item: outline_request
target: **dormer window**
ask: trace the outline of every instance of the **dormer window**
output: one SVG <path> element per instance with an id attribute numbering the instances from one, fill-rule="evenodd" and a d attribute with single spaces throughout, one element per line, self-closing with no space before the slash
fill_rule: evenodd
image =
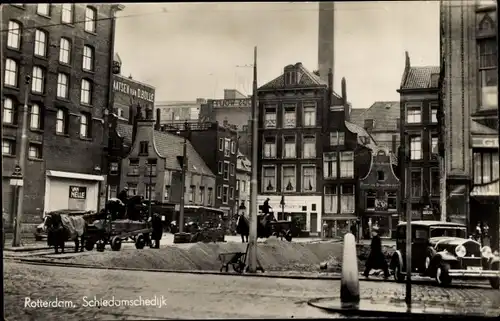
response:
<path id="1" fill-rule="evenodd" d="M 297 72 L 295 71 L 288 71 L 286 72 L 285 73 L 285 85 L 293 85 L 297 84 L 298 77 L 297 76 Z"/>

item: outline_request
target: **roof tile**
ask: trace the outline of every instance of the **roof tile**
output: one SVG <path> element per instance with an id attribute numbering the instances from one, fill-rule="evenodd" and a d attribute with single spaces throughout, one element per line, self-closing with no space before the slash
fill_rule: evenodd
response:
<path id="1" fill-rule="evenodd" d="M 440 66 L 426 66 L 424 67 L 410 67 L 406 76 L 406 79 L 403 79 L 402 89 L 415 89 L 438 88 L 438 76 L 432 76 L 435 75 L 439 75 L 440 71 Z"/>
<path id="2" fill-rule="evenodd" d="M 372 104 L 369 109 L 352 109 L 350 120 L 359 126 L 364 127 L 364 121 L 369 119 L 373 119 L 373 132 L 382 131 L 384 132 L 389 131 L 399 131 L 398 122 L 400 115 L 400 101 L 377 101 Z"/>

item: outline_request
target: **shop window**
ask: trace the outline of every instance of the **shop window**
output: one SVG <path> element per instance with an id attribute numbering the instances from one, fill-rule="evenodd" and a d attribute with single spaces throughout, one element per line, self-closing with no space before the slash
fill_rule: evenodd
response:
<path id="1" fill-rule="evenodd" d="M 374 191 L 367 191 L 366 196 L 366 209 L 369 210 L 373 210 L 375 209 L 376 197 L 376 192 Z"/>
<path id="2" fill-rule="evenodd" d="M 388 210 L 391 211 L 396 211 L 397 209 L 397 192 L 388 192 L 387 195 Z"/>

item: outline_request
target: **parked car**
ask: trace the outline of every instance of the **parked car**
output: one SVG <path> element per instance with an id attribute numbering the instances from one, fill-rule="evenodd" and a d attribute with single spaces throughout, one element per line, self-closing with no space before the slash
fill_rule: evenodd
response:
<path id="1" fill-rule="evenodd" d="M 37 226 L 35 230 L 34 235 L 36 241 L 41 241 L 47 238 L 47 232 L 44 225 L 44 218 L 41 223 Z M 66 210 L 58 210 L 47 213 L 49 214 L 56 213 L 69 215 L 73 216 L 74 215 L 82 215 L 86 214 L 93 213 L 92 211 L 78 210 L 64 209 Z"/>
<path id="2" fill-rule="evenodd" d="M 434 278 L 439 285 L 444 286 L 451 284 L 453 278 L 459 278 L 463 279 L 472 278 L 488 279 L 493 289 L 499 289 L 500 271 L 499 272 L 500 257 L 493 253 L 489 246 L 482 246 L 479 242 L 467 238 L 467 230 L 465 225 L 455 223 L 435 221 L 411 221 L 412 236 L 411 258 L 412 273 L 416 272 L 423 276 Z M 406 222 L 402 222 L 396 227 L 396 250 L 391 259 L 390 268 L 393 272 L 396 281 L 403 282 L 406 274 Z"/>

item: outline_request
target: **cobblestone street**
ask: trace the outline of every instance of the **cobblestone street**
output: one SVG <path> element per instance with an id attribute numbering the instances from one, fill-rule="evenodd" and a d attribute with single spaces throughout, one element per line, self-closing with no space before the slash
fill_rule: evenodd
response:
<path id="1" fill-rule="evenodd" d="M 318 318 L 330 316 L 321 311 L 307 305 L 307 300 L 317 297 L 339 296 L 340 281 L 275 279 L 162 273 L 99 270 L 27 265 L 4 261 L 5 316 L 7 320 L 132 319 L 160 318 L 164 319 L 179 318 L 291 318 Z M 414 285 L 413 290 L 415 301 L 442 302 L 454 302 L 471 307 L 479 307 L 490 313 L 500 313 L 500 292 L 491 289 L 486 285 L 469 286 L 462 284 L 457 284 L 450 288 L 445 289 L 427 285 Z M 403 285 L 392 282 L 361 282 L 362 300 L 404 298 L 405 289 Z M 84 296 L 89 298 L 125 300 L 163 296 L 167 301 L 167 307 L 140 306 L 98 307 L 85 306 Z M 37 308 L 25 307 L 26 298 L 33 300 L 55 300 L 60 300 L 72 301 L 73 308 Z"/>

